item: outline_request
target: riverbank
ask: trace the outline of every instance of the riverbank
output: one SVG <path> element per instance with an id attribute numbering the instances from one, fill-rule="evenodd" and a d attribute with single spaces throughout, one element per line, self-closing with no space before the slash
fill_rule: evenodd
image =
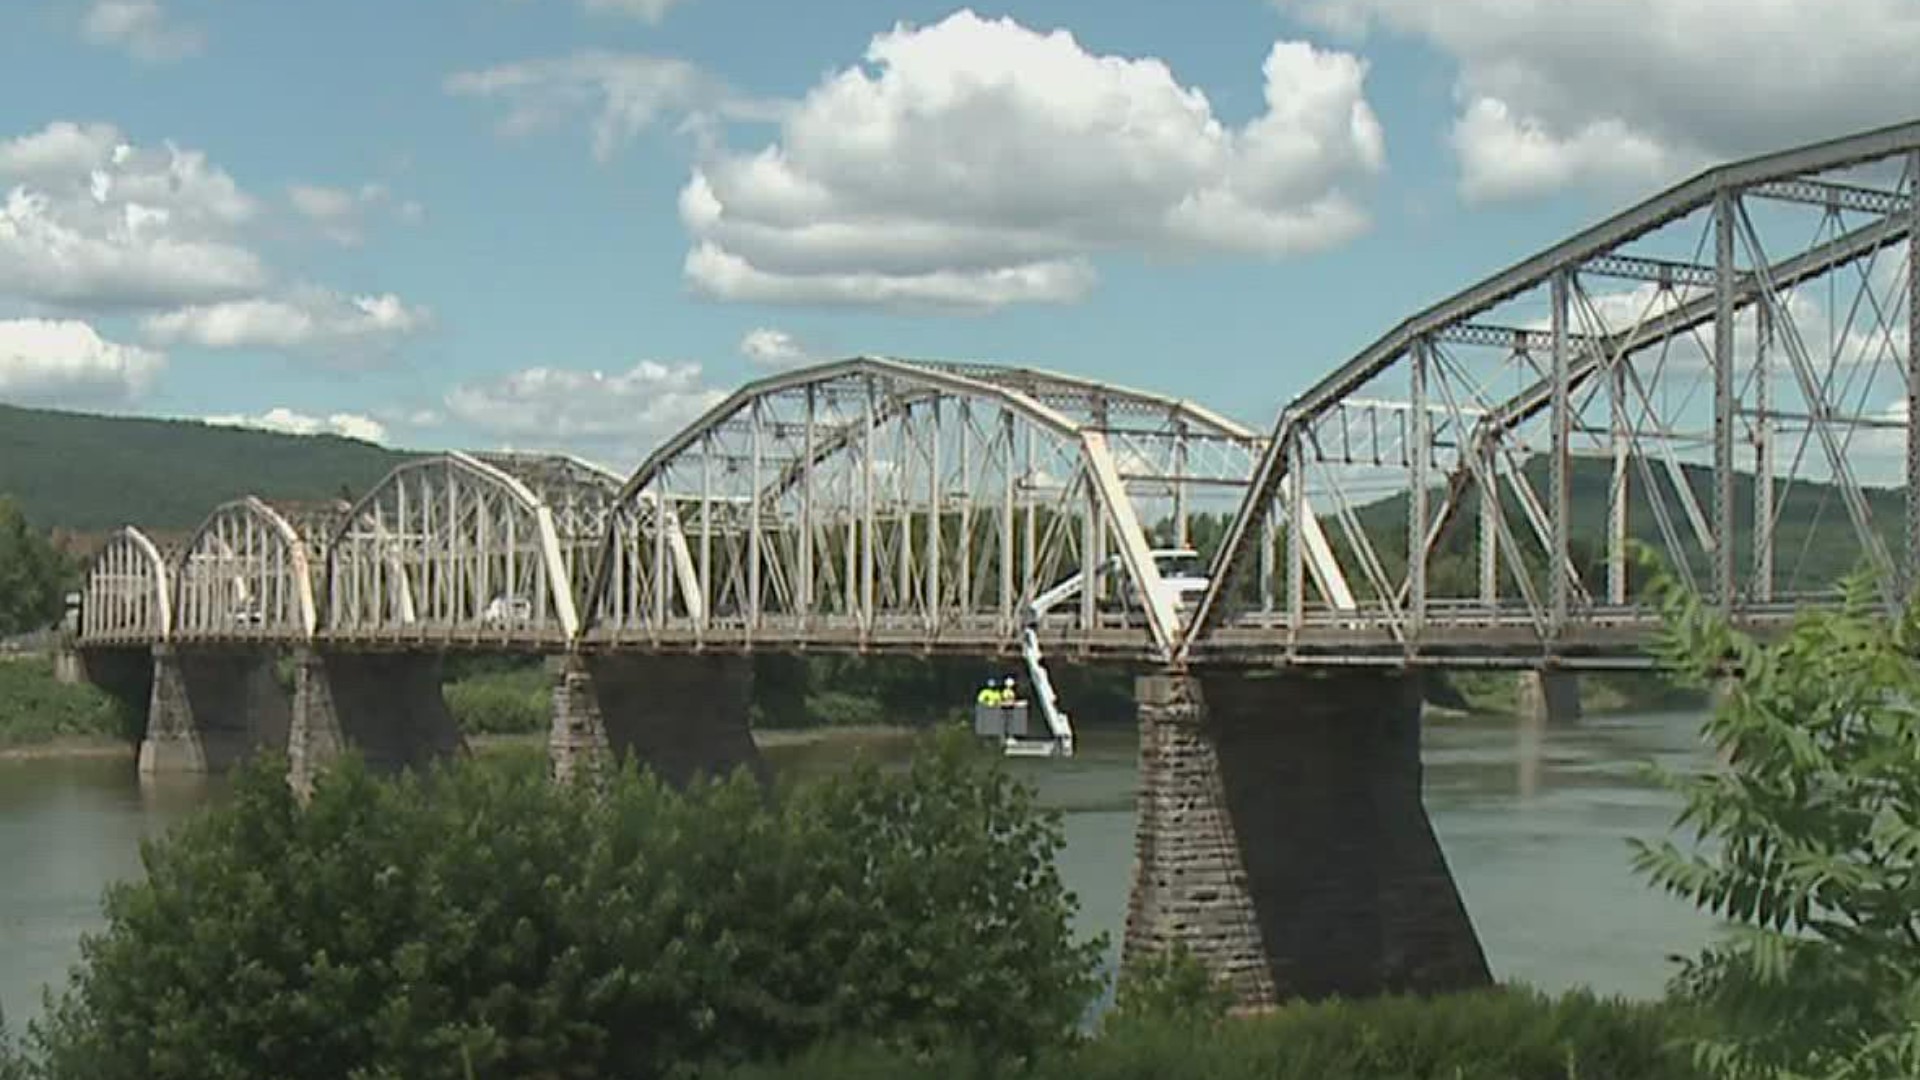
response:
<path id="1" fill-rule="evenodd" d="M 133 760 L 137 755 L 137 746 L 122 739 L 99 736 L 66 736 L 52 739 L 46 742 L 0 746 L 0 762 L 11 762 L 45 760 Z"/>
<path id="2" fill-rule="evenodd" d="M 108 694 L 92 685 L 63 683 L 56 679 L 53 660 L 46 656 L 15 656 L 0 664 L 0 755 L 30 750 L 36 755 L 86 756 L 101 752 L 105 744 L 129 745 L 137 726 L 124 708 Z"/>

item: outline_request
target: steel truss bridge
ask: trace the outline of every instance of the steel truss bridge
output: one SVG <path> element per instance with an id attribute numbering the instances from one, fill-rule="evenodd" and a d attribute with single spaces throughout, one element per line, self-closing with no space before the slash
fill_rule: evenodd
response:
<path id="1" fill-rule="evenodd" d="M 1813 549 L 1845 548 L 1895 605 L 1920 581 L 1920 417 L 1919 122 L 1851 136 L 1711 169 L 1556 244 L 1403 321 L 1286 406 L 1271 430 L 1257 431 L 1184 400 L 1033 369 L 861 357 L 788 372 L 747 385 L 662 445 L 629 477 L 558 455 L 450 453 L 405 463 L 355 503 L 293 510 L 248 497 L 219 507 L 179 550 L 162 551 L 135 527 L 118 532 L 93 564 L 84 595 L 81 646 L 325 644 L 360 649 L 1003 651 L 1013 646 L 1032 599 L 1076 572 L 1092 583 L 1068 609 L 1046 613 L 1040 631 L 1054 651 L 1151 663 L 1638 666 L 1652 624 L 1630 543 L 1651 545 L 1689 589 L 1737 623 L 1765 630 L 1802 605 L 1834 602 L 1834 582 L 1804 572 Z M 1163 586 L 1154 550 L 1192 545 L 1215 552 L 1205 598 L 1183 608 Z"/>

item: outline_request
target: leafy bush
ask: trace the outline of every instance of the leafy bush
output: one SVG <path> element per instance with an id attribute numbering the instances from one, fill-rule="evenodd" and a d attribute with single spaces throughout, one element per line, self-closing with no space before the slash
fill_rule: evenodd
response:
<path id="1" fill-rule="evenodd" d="M 1117 983 L 1114 1010 L 1104 1019 L 1109 1028 L 1119 1025 L 1179 1023 L 1189 1025 L 1204 1025 L 1226 1018 L 1233 1004 L 1232 991 L 1181 946 L 1127 966 Z"/>
<path id="2" fill-rule="evenodd" d="M 66 685 L 55 680 L 52 660 L 40 657 L 0 660 L 0 746 L 34 744 L 65 737 L 109 737 L 138 739 L 144 719 L 116 701 L 112 696 L 91 685 Z"/>
<path id="3" fill-rule="evenodd" d="M 77 569 L 69 558 L 54 547 L 46 534 L 31 528 L 18 502 L 0 495 L 0 636 L 45 629 L 62 615 L 64 593 L 78 581 Z"/>
<path id="4" fill-rule="evenodd" d="M 538 764 L 467 762 L 419 778 L 379 781 L 351 762 L 326 776 L 302 810 L 273 762 L 241 772 L 229 800 L 145 851 L 146 881 L 109 890 L 106 931 L 86 939 L 72 985 L 35 1033 L 55 1078 L 323 1077 L 658 1076 L 693 1064 L 785 1056 L 835 1034 L 909 1048 L 954 1039 L 1001 1058 L 1065 1040 L 1093 991 L 1101 943 L 1074 944 L 1068 929 L 1073 903 L 1052 869 L 1060 828 L 994 760 L 952 737 L 923 749 L 905 774 L 869 768 L 769 796 L 743 776 L 679 794 L 630 770 L 575 789 L 550 785 Z"/>
<path id="5" fill-rule="evenodd" d="M 476 673 L 444 685 L 443 694 L 449 710 L 463 732 L 470 734 L 522 734 L 547 730 L 551 713 L 551 679 L 541 667 L 533 667 Z"/>
<path id="6" fill-rule="evenodd" d="M 4 1015 L 0 1015 L 0 1080 L 30 1080 L 31 1075 L 28 1062 L 14 1042 L 6 1027 Z"/>
<path id="7" fill-rule="evenodd" d="M 1668 622 L 1662 652 L 1674 669 L 1703 682 L 1729 660 L 1740 674 L 1705 728 L 1725 767 L 1671 780 L 1686 802 L 1677 827 L 1695 827 L 1706 843 L 1684 853 L 1672 841 L 1640 846 L 1635 863 L 1655 884 L 1734 924 L 1734 932 L 1683 967 L 1674 989 L 1708 1008 L 1720 1030 L 1699 1045 L 1700 1059 L 1719 1077 L 1920 1077 L 1920 664 L 1920 608 L 1889 620 L 1860 581 L 1850 586 L 1843 610 L 1802 614 L 1785 640 L 1766 645 L 1734 632 L 1668 581 L 1659 593 Z"/>
<path id="8" fill-rule="evenodd" d="M 1042 1080 L 1476 1080 L 1700 1080 L 1678 1038 L 1691 1030 L 1689 1016 L 1679 1009 L 1570 995 L 1556 1000 L 1525 992 L 1501 991 L 1423 999 L 1399 998 L 1289 1006 L 1267 1015 L 1235 1020 L 1134 1018 L 1109 1026 L 1081 1045 L 1043 1053 L 1025 1067 L 992 1067 L 964 1050 L 915 1056 L 843 1047 L 819 1048 L 787 1064 L 749 1067 L 728 1074 L 730 1080 L 859 1080 L 906 1076 L 934 1080 L 1005 1076 Z"/>

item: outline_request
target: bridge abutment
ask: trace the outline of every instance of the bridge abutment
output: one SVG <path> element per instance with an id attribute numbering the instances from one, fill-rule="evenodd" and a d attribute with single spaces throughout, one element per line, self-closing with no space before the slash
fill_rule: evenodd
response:
<path id="1" fill-rule="evenodd" d="M 1420 689 L 1418 676 L 1365 674 L 1221 673 L 1145 675 L 1136 681 L 1141 743 L 1135 870 L 1123 949 L 1128 964 L 1181 946 L 1226 982 L 1241 1003 L 1258 1007 L 1283 999 L 1446 991 L 1489 985 L 1490 970 L 1421 802 Z"/>
<path id="2" fill-rule="evenodd" d="M 1518 677 L 1517 709 L 1522 719 L 1543 727 L 1565 726 L 1579 722 L 1582 716 L 1578 674 L 1564 670 L 1539 669 L 1523 671 Z"/>
<path id="3" fill-rule="evenodd" d="M 599 765 L 632 757 L 674 786 L 684 786 L 698 774 L 720 778 L 743 766 L 763 781 L 769 776 L 747 723 L 753 683 L 752 657 L 709 654 L 591 655 L 572 653 L 554 662 L 553 712 L 549 736 L 551 766 L 556 779 L 567 781 Z"/>
<path id="4" fill-rule="evenodd" d="M 225 771 L 256 750 L 285 748 L 290 724 L 290 703 L 275 675 L 275 654 L 253 650 L 187 650 L 160 644 L 152 649 L 152 677 L 146 729 L 139 752 L 138 771 L 144 776 Z"/>
<path id="5" fill-rule="evenodd" d="M 291 736 L 289 740 L 290 782 L 298 792 L 310 792 L 320 773 L 351 746 L 375 772 L 396 772 L 464 752 L 465 742 L 441 692 L 443 657 L 438 653 L 359 653 L 300 648 L 295 655 L 295 686 Z"/>

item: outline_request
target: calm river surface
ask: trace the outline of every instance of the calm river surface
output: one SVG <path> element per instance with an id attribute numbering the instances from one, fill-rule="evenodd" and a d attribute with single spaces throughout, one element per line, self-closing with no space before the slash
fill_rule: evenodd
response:
<path id="1" fill-rule="evenodd" d="M 1496 976 L 1554 990 L 1584 985 L 1606 993 L 1656 996 L 1667 974 L 1669 954 L 1694 951 L 1712 933 L 1711 923 L 1684 905 L 1650 891 L 1629 872 L 1626 838 L 1660 836 L 1674 815 L 1675 800 L 1639 775 L 1649 761 L 1677 767 L 1705 761 L 1696 744 L 1698 716 L 1636 715 L 1587 719 L 1576 727 L 1529 735 L 1509 719 L 1430 718 L 1425 737 L 1426 802 Z M 106 884 L 139 873 L 139 841 L 191 812 L 207 798 L 204 787 L 178 786 L 143 792 L 128 761 L 47 760 L 0 763 L 0 1005 L 15 1030 L 39 1011 L 42 985 L 59 982 L 78 955 L 78 936 L 100 924 L 98 897 Z M 1078 757 L 1066 763 L 1014 762 L 1039 788 L 1046 803 L 1064 810 L 1067 844 L 1059 859 L 1064 878 L 1081 899 L 1083 932 L 1107 932 L 1117 951 L 1131 866 L 1135 746 L 1130 732 L 1083 733 Z M 852 755 L 844 746 L 774 748 L 768 755 L 782 769 L 810 770 Z"/>

